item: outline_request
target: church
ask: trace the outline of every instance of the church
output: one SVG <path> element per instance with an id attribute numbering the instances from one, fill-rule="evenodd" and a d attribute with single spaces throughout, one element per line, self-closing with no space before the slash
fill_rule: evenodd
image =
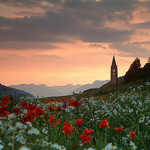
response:
<path id="1" fill-rule="evenodd" d="M 111 68 L 111 74 L 110 72 L 111 76 L 111 84 L 116 84 L 117 86 L 118 80 L 118 69 L 116 63 L 115 57 L 113 54 L 113 58 Z"/>

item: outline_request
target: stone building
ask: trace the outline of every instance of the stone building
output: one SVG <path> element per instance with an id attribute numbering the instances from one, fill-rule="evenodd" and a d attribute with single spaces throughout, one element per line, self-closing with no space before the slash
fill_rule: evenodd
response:
<path id="1" fill-rule="evenodd" d="M 117 86 L 118 80 L 118 69 L 116 63 L 115 56 L 113 56 L 113 58 L 111 68 L 111 84 L 116 84 Z"/>

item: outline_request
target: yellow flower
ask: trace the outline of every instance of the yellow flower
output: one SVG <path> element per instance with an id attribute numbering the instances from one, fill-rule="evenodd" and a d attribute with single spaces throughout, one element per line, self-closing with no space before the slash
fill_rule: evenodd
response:
<path id="1" fill-rule="evenodd" d="M 18 135 L 19 136 L 21 136 L 20 132 Z"/>
<path id="2" fill-rule="evenodd" d="M 25 150 L 23 149 L 29 150 L 31 149 L 26 148 L 28 147 L 22 146 L 18 149 L 21 150 Z"/>
<path id="3" fill-rule="evenodd" d="M 40 116 L 44 118 L 44 115 L 42 115 Z"/>
<path id="4" fill-rule="evenodd" d="M 62 131 L 62 133 L 65 133 L 65 131 Z"/>
<path id="5" fill-rule="evenodd" d="M 58 143 L 53 143 L 56 145 L 58 145 Z"/>
<path id="6" fill-rule="evenodd" d="M 75 122 L 71 121 L 69 122 L 72 124 Z"/>

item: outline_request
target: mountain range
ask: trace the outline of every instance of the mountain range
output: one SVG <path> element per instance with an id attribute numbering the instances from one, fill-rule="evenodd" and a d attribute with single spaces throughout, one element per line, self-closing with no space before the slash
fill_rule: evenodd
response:
<path id="1" fill-rule="evenodd" d="M 10 95 L 11 94 L 16 97 L 25 96 L 33 97 L 33 95 L 29 93 L 22 90 L 17 89 L 10 87 L 8 87 L 4 85 L 0 84 L 0 95 Z"/>
<path id="2" fill-rule="evenodd" d="M 44 97 L 57 96 L 72 95 L 73 92 L 76 93 L 82 92 L 88 89 L 94 88 L 98 88 L 102 86 L 108 82 L 108 80 L 100 81 L 101 80 L 97 80 L 95 81 L 91 84 L 79 85 L 81 84 L 76 85 L 68 84 L 69 85 L 59 86 L 48 86 L 44 84 L 37 85 L 33 84 L 26 84 L 12 85 L 9 87 L 25 91 L 29 93 L 30 93 L 36 97 Z"/>

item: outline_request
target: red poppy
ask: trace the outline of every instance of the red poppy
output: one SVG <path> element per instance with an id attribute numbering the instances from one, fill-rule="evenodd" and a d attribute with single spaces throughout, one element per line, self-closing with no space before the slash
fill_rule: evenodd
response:
<path id="1" fill-rule="evenodd" d="M 83 135 L 80 135 L 81 140 L 83 141 L 82 144 L 83 145 L 89 143 L 91 143 L 91 135 L 94 131 L 95 130 L 90 130 L 87 128 L 86 127 L 85 132 Z"/>
<path id="2" fill-rule="evenodd" d="M 63 98 L 62 101 L 66 101 L 67 99 L 68 98 Z"/>
<path id="3" fill-rule="evenodd" d="M 62 124 L 65 126 L 71 126 L 69 122 L 67 121 Z"/>
<path id="4" fill-rule="evenodd" d="M 120 128 L 117 127 L 113 129 L 115 130 L 115 131 L 119 133 L 121 130 L 123 132 L 124 131 L 124 127 L 118 127 Z"/>
<path id="5" fill-rule="evenodd" d="M 48 103 L 52 101 L 53 100 L 48 99 L 47 101 Z"/>
<path id="6" fill-rule="evenodd" d="M 7 104 L 2 102 L 0 103 L 1 107 L 3 107 L 8 108 Z"/>
<path id="7" fill-rule="evenodd" d="M 135 132 L 129 131 L 131 138 L 132 141 L 133 139 L 133 137 L 137 134 L 137 130 L 133 131 Z"/>
<path id="8" fill-rule="evenodd" d="M 8 104 L 10 104 L 10 100 L 9 100 L 8 96 L 4 96 L 2 99 L 2 102 Z"/>
<path id="9" fill-rule="evenodd" d="M 8 117 L 9 113 L 10 114 L 6 109 L 2 107 L 1 109 L 0 107 L 0 117 Z"/>
<path id="10" fill-rule="evenodd" d="M 78 145 L 79 144 L 75 144 L 73 147 L 73 149 L 77 147 Z"/>
<path id="11" fill-rule="evenodd" d="M 46 110 L 50 111 L 51 112 L 57 109 L 58 108 L 54 105 L 51 105 L 47 107 Z"/>
<path id="12" fill-rule="evenodd" d="M 75 120 L 75 124 L 80 127 L 81 127 L 83 123 L 83 119 L 77 119 L 79 120 Z"/>
<path id="13" fill-rule="evenodd" d="M 37 105 L 34 105 L 29 103 L 27 107 L 27 109 L 29 113 L 36 109 L 37 107 Z"/>
<path id="14" fill-rule="evenodd" d="M 59 105 L 56 110 L 57 112 L 61 111 L 61 106 Z"/>
<path id="15" fill-rule="evenodd" d="M 61 122 L 61 120 L 55 117 L 56 116 L 52 114 L 50 115 L 49 116 L 49 120 L 48 121 L 52 126 L 56 126 L 60 124 Z"/>
<path id="16" fill-rule="evenodd" d="M 26 101 L 23 101 L 19 104 L 24 108 L 22 109 L 27 109 L 28 103 Z"/>
<path id="17" fill-rule="evenodd" d="M 99 128 L 108 127 L 106 128 L 110 129 L 109 124 L 110 123 L 106 120 L 104 120 L 100 122 Z"/>
<path id="18" fill-rule="evenodd" d="M 72 132 L 73 130 L 74 132 L 74 127 L 69 126 L 65 126 L 64 125 L 63 130 L 65 133 L 65 134 L 69 136 Z"/>
<path id="19" fill-rule="evenodd" d="M 19 108 L 20 107 L 14 107 L 13 110 L 16 115 L 19 115 L 21 112 Z"/>
<path id="20" fill-rule="evenodd" d="M 22 117 L 22 123 L 25 124 L 25 122 L 32 122 L 33 121 L 33 117 L 32 114 L 27 114 L 29 113 L 25 114 L 24 112 L 24 115 Z"/>
<path id="21" fill-rule="evenodd" d="M 2 101 L 0 105 L 3 107 L 7 107 L 5 108 L 9 107 L 6 105 L 10 104 L 10 100 L 9 100 L 8 96 L 4 96 L 2 99 Z"/>
<path id="22" fill-rule="evenodd" d="M 78 101 L 74 101 L 76 100 L 71 99 L 71 101 L 68 106 L 72 106 L 76 108 L 80 108 L 81 107 L 81 103 Z"/>
<path id="23" fill-rule="evenodd" d="M 84 135 L 80 135 L 81 140 L 83 141 L 82 144 L 83 145 L 89 143 L 91 143 L 91 136 L 90 135 L 82 134 Z"/>
<path id="24" fill-rule="evenodd" d="M 39 118 L 39 115 L 42 115 L 47 113 L 41 108 L 43 107 L 39 107 L 35 109 L 35 117 L 38 118 Z"/>
<path id="25" fill-rule="evenodd" d="M 90 135 L 95 131 L 91 129 L 90 131 L 87 127 L 85 130 L 85 133 L 88 135 Z"/>
<path id="26" fill-rule="evenodd" d="M 72 132 L 73 130 L 74 132 L 74 127 L 72 127 L 68 121 L 67 121 L 63 123 L 64 127 L 63 128 L 63 132 L 64 130 L 65 134 L 69 136 Z"/>
<path id="27" fill-rule="evenodd" d="M 36 111 L 37 107 L 37 105 L 33 105 L 29 103 L 28 102 L 27 109 L 27 113 L 32 115 L 32 117 L 36 117 L 37 113 Z"/>

